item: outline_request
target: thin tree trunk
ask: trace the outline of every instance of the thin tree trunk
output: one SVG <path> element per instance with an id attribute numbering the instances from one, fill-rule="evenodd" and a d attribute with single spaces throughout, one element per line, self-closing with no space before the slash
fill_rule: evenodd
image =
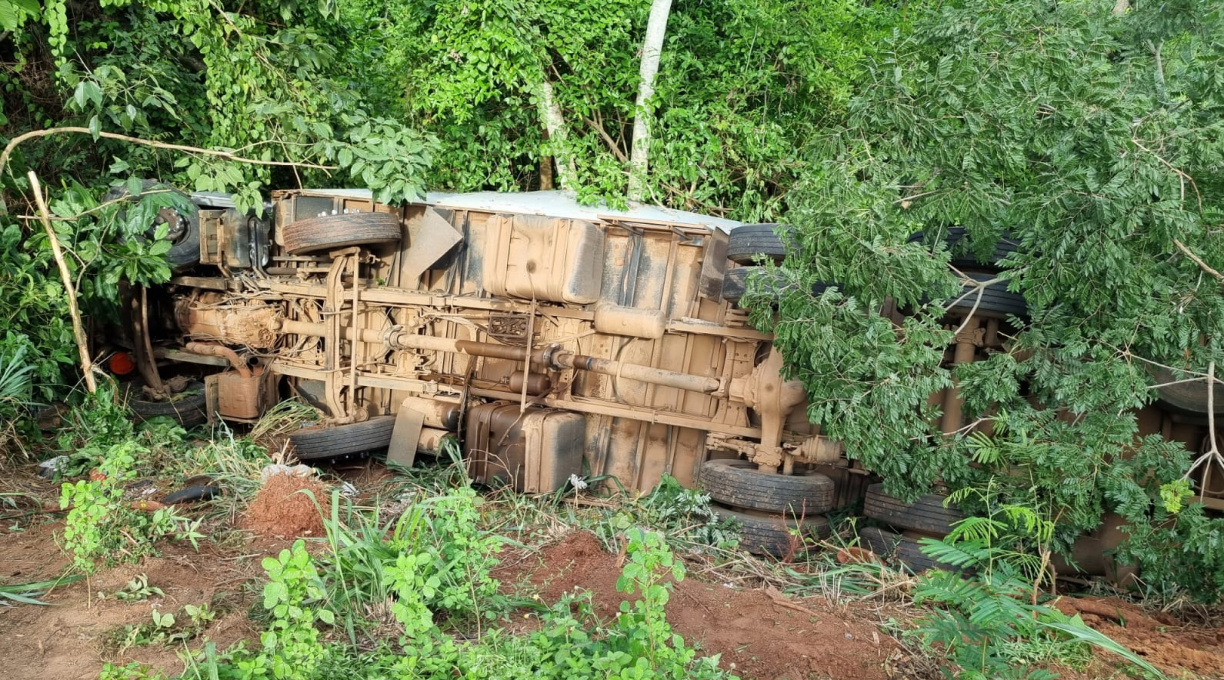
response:
<path id="1" fill-rule="evenodd" d="M 653 0 L 642 49 L 640 67 L 640 85 L 635 107 L 635 118 L 631 146 L 630 171 L 627 195 L 629 199 L 639 201 L 644 199 L 647 189 L 648 159 L 651 136 L 650 128 L 652 115 L 648 104 L 654 92 L 654 86 L 671 6 L 671 0 Z"/>
<path id="2" fill-rule="evenodd" d="M 1113 10 L 1113 14 L 1117 15 L 1121 15 L 1126 13 L 1130 8 L 1130 4 L 1129 0 L 1116 0 L 1115 6 Z"/>
<path id="3" fill-rule="evenodd" d="M 35 201 L 39 211 L 39 216 L 47 234 L 65 289 L 75 338 L 87 387 L 91 394 L 96 393 L 97 387 L 93 372 L 93 366 L 88 347 L 88 343 L 77 302 L 76 292 L 58 240 L 51 223 L 50 214 L 42 195 L 42 188 L 35 173 L 30 170 L 28 177 Z"/>
<path id="4" fill-rule="evenodd" d="M 551 83 L 544 77 L 538 85 L 537 90 L 539 113 L 549 139 L 555 143 L 554 153 L 557 169 L 557 180 L 562 190 L 574 190 L 576 178 L 576 168 L 566 146 L 567 134 L 561 109 L 555 100 Z"/>

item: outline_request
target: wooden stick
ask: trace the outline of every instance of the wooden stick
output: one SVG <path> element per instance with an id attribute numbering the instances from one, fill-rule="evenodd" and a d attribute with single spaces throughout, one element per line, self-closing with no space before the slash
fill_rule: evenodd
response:
<path id="1" fill-rule="evenodd" d="M 41 187 L 34 171 L 29 171 L 28 176 L 42 222 L 50 242 L 52 249 L 68 299 L 74 335 L 79 353 L 87 387 L 91 394 L 96 394 L 97 387 L 93 372 L 93 365 L 89 354 L 88 345 L 77 302 L 76 292 L 58 240 L 51 223 L 50 214 L 44 199 Z"/>

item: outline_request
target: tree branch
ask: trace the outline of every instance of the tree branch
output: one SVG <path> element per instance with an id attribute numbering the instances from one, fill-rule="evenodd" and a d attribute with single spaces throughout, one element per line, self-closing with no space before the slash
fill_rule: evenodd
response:
<path id="1" fill-rule="evenodd" d="M 1214 269 L 1208 265 L 1199 257 L 1191 251 L 1178 239 L 1174 239 L 1174 243 L 1184 254 L 1198 265 L 1202 270 L 1223 282 L 1224 282 L 1224 274 Z"/>
<path id="2" fill-rule="evenodd" d="M 610 150 L 620 162 L 626 163 L 630 160 L 619 147 L 615 141 L 598 122 L 592 119 L 583 117 L 583 120 L 597 132 L 604 141 Z"/>
<path id="3" fill-rule="evenodd" d="M 49 211 L 42 195 L 42 188 L 35 173 L 30 170 L 28 177 L 40 215 L 64 286 L 72 322 L 74 338 L 76 342 L 87 387 L 91 394 L 96 393 L 97 387 L 93 372 L 93 366 L 88 347 L 88 340 L 85 333 L 77 301 L 75 288 L 58 240 L 51 223 Z"/>
<path id="4" fill-rule="evenodd" d="M 216 157 L 226 160 L 254 165 L 317 169 L 327 171 L 339 168 L 335 166 L 289 161 L 268 161 L 243 157 L 231 152 L 162 142 L 102 131 L 97 133 L 98 137 L 161 149 Z M 89 128 L 70 126 L 31 131 L 13 138 L 0 153 L 0 173 L 7 171 L 9 158 L 18 145 L 30 139 L 44 137 L 60 133 L 95 134 Z M 0 214 L 4 214 L 8 209 L 0 199 Z"/>

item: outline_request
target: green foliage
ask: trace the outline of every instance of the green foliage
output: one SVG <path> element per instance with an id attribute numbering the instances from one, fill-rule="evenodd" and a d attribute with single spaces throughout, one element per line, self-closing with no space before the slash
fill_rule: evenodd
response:
<path id="1" fill-rule="evenodd" d="M 1164 677 L 1152 665 L 1082 622 L 1078 615 L 1071 619 L 1054 608 L 1038 603 L 1036 590 L 1046 575 L 1044 562 L 1022 548 L 1026 543 L 1047 544 L 1052 538 L 1053 524 L 1028 507 L 998 503 L 993 490 L 976 493 L 986 505 L 985 515 L 960 521 L 945 539 L 924 538 L 920 541 L 924 554 L 959 571 L 931 570 L 920 576 L 914 594 L 915 603 L 933 607 L 909 634 L 918 637 L 926 649 L 942 651 L 956 666 L 943 669 L 946 676 L 969 680 L 1016 678 L 1040 679 L 1058 677 L 1044 668 L 1033 668 L 1034 664 L 1056 663 L 1083 665 L 1088 661 L 1087 644 L 1113 653 L 1155 677 Z"/>
<path id="2" fill-rule="evenodd" d="M 152 645 L 177 646 L 197 638 L 215 618 L 216 613 L 212 611 L 207 603 L 199 605 L 186 604 L 178 613 L 177 617 L 171 613 L 164 613 L 156 609 L 152 611 L 150 622 L 124 626 L 115 632 L 114 639 L 119 655 L 131 648 Z"/>
<path id="3" fill-rule="evenodd" d="M 500 540 L 476 529 L 472 491 L 464 488 L 420 501 L 427 507 L 419 514 L 384 525 L 367 521 L 355 531 L 339 532 L 334 509 L 329 534 L 334 553 L 316 561 L 299 542 L 276 559 L 264 560 L 269 576 L 264 605 L 272 616 L 259 653 L 249 653 L 240 646 L 218 655 L 209 645 L 191 661 L 200 677 L 233 678 L 321 678 L 357 676 L 440 680 L 458 677 L 501 679 L 693 678 L 716 680 L 731 677 L 717 669 L 717 658 L 701 658 L 671 630 L 664 613 L 672 582 L 684 578 L 684 569 L 659 534 L 635 529 L 627 533 L 626 564 L 617 588 L 637 599 L 623 604 L 615 622 L 609 625 L 594 618 L 589 595 L 567 596 L 551 607 L 536 607 L 539 623 L 531 632 L 515 635 L 490 625 L 497 615 L 497 582 L 489 575 Z M 323 642 L 318 624 L 358 627 L 376 622 L 397 625 L 401 633 L 397 646 L 382 638 L 354 646 Z M 389 605 L 393 620 L 378 619 L 374 604 Z M 382 579 L 381 589 L 369 587 L 373 579 Z"/>
<path id="4" fill-rule="evenodd" d="M 99 680 L 163 680 L 166 676 L 162 673 L 138 662 L 132 662 L 120 667 L 110 663 L 105 663 L 99 676 Z"/>
<path id="5" fill-rule="evenodd" d="M 164 597 L 164 592 L 158 587 L 149 585 L 147 575 L 143 573 L 137 575 L 121 588 L 111 595 L 118 600 L 125 601 L 143 601 L 154 595 Z M 103 599 L 107 596 L 103 591 L 99 591 L 97 597 Z"/>
<path id="6" fill-rule="evenodd" d="M 80 576 L 64 576 L 52 581 L 34 582 L 18 584 L 6 584 L 0 585 L 0 606 L 10 606 L 18 604 L 49 606 L 48 603 L 36 599 L 51 589 L 62 584 L 68 584 L 80 579 Z"/>
<path id="7" fill-rule="evenodd" d="M 801 237 L 783 269 L 801 283 L 780 295 L 776 321 L 762 304 L 756 323 L 776 327 L 789 374 L 804 381 L 810 396 L 809 416 L 867 467 L 883 475 L 890 493 L 911 499 L 927 491 L 938 477 L 953 487 L 987 487 L 992 477 L 1006 499 L 1033 507 L 1055 522 L 1055 547 L 1062 548 L 1114 511 L 1133 524 L 1129 548 L 1155 569 L 1153 580 L 1185 584 L 1194 597 L 1216 601 L 1224 590 L 1214 565 L 1204 578 L 1170 577 L 1183 564 L 1205 565 L 1211 539 L 1200 543 L 1187 529 L 1218 537 L 1221 520 L 1191 517 L 1162 528 L 1191 460 L 1181 445 L 1139 435 L 1134 410 L 1152 400 L 1148 360 L 1204 373 L 1211 360 L 1224 365 L 1224 286 L 1208 271 L 1223 268 L 1224 236 L 1217 228 L 1224 203 L 1222 89 L 1218 83 L 1224 16 L 1216 4 L 1192 2 L 1158 8 L 1136 5 L 1124 17 L 1112 14 L 1113 2 L 1054 4 L 1034 2 L 945 3 L 914 8 L 912 30 L 894 32 L 868 59 L 843 123 L 826 127 L 807 151 L 813 166 L 787 200 Z M 1001 273 L 1011 291 L 1025 295 L 1032 320 L 1016 320 L 1003 350 L 952 371 L 940 364 L 951 338 L 941 305 L 958 289 L 942 236 L 951 225 L 965 228 L 967 255 L 986 256 L 1005 231 L 1021 245 Z M 993 420 L 992 437 L 938 436 L 928 395 L 958 380 L 967 420 Z M 900 330 L 871 315 L 888 297 L 912 313 Z M 805 292 L 814 281 L 838 283 L 838 290 L 817 297 Z"/>
<path id="8" fill-rule="evenodd" d="M 650 3 L 640 0 L 594 3 L 584 2 L 500 0 L 423 2 L 416 0 L 346 0 L 341 12 L 355 17 L 349 61 L 369 63 L 376 89 L 389 98 L 405 93 L 409 120 L 440 138 L 440 148 L 430 183 L 453 190 L 539 188 L 541 163 L 573 159 L 579 179 L 575 188 L 583 200 L 623 201 L 642 41 Z M 736 0 L 725 3 L 673 4 L 654 97 L 649 195 L 652 201 L 734 215 L 750 220 L 776 216 L 801 164 L 795 152 L 824 115 L 846 101 L 849 78 L 877 33 L 896 20 L 892 11 L 842 1 Z M 540 111 L 543 84 L 549 84 L 563 121 L 564 137 L 548 138 Z"/>
<path id="9" fill-rule="evenodd" d="M 614 516 L 597 524 L 595 530 L 606 545 L 613 545 L 619 534 L 635 525 L 649 528 L 660 533 L 674 549 L 700 549 L 704 547 L 734 548 L 738 540 L 738 529 L 732 521 L 718 515 L 716 508 L 712 508 L 710 496 L 695 489 L 685 489 L 674 477 L 664 474 L 652 492 L 636 502 L 624 504 Z"/>
<path id="10" fill-rule="evenodd" d="M 324 585 L 311 556 L 306 550 L 302 541 L 298 539 L 290 549 L 282 550 L 277 558 L 265 558 L 262 565 L 270 578 L 263 591 L 263 607 L 273 615 L 268 630 L 261 635 L 262 651 L 252 659 L 238 665 L 239 677 L 262 677 L 267 674 L 274 678 L 288 678 L 309 677 L 325 653 L 319 642 L 319 633 L 315 622 L 331 625 L 335 620 L 333 611 L 319 605 L 324 596 Z"/>
<path id="11" fill-rule="evenodd" d="M 178 515 L 172 506 L 149 513 L 135 509 L 124 498 L 124 489 L 134 476 L 132 471 L 139 457 L 148 452 L 135 441 L 127 440 L 107 447 L 100 464 L 91 478 L 62 484 L 60 507 L 69 510 L 63 535 L 65 549 L 72 553 L 74 566 L 87 573 L 93 573 L 99 565 L 108 566 L 124 561 L 138 561 L 142 556 L 155 553 L 155 542 L 166 537 L 190 540 L 194 546 L 200 535 L 196 530 L 198 523 Z"/>
<path id="12" fill-rule="evenodd" d="M 371 607 L 385 606 L 390 600 L 392 612 L 409 637 L 434 626 L 436 618 L 447 630 L 500 615 L 505 604 L 498 595 L 498 582 L 491 575 L 502 540 L 479 527 L 475 491 L 463 486 L 412 504 L 398 517 L 381 524 L 378 518 L 354 513 L 343 522 L 339 519 L 339 495 L 332 498 L 332 516 L 326 523 L 332 553 L 323 562 L 323 580 L 327 584 L 328 604 L 336 611 L 353 642 Z"/>

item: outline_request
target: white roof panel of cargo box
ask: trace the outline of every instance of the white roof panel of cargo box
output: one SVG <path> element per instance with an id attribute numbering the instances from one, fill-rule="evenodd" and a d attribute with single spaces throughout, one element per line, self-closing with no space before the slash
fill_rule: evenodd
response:
<path id="1" fill-rule="evenodd" d="M 641 221 L 651 223 L 668 223 L 711 227 L 728 231 L 741 223 L 732 220 L 634 202 L 630 202 L 627 210 L 618 210 L 599 205 L 590 206 L 582 205 L 570 194 L 560 191 L 537 191 L 533 192 L 489 192 L 455 193 L 429 192 L 424 203 L 442 208 L 539 215 L 592 221 L 605 220 Z M 310 189 L 303 192 L 308 194 L 344 196 L 369 199 L 372 192 L 364 189 Z"/>
<path id="2" fill-rule="evenodd" d="M 430 192 L 425 202 L 439 207 L 497 212 L 543 215 L 556 217 L 594 221 L 602 219 L 616 220 L 671 223 L 719 228 L 728 231 L 741 223 L 732 220 L 629 201 L 627 210 L 617 210 L 604 205 L 585 206 L 579 203 L 571 195 L 561 191 L 537 191 L 516 193 L 484 192 L 454 194 Z"/>

